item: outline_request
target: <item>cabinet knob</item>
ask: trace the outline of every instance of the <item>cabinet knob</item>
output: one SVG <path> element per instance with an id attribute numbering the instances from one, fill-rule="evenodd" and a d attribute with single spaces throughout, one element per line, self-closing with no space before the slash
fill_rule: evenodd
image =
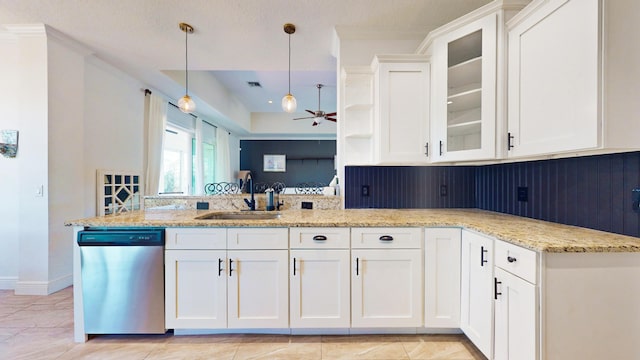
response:
<path id="1" fill-rule="evenodd" d="M 316 241 L 326 241 L 327 239 L 327 237 L 323 235 L 315 235 L 314 237 L 313 235 L 313 240 Z"/>
<path id="2" fill-rule="evenodd" d="M 516 262 L 517 259 L 514 257 L 508 256 L 507 259 L 508 262 L 511 263 Z"/>

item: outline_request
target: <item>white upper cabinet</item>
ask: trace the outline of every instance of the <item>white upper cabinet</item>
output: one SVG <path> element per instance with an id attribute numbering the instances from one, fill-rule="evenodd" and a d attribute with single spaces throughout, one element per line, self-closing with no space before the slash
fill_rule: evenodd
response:
<path id="1" fill-rule="evenodd" d="M 374 58 L 372 65 L 374 72 L 374 97 L 375 101 L 374 122 L 374 155 L 376 164 L 423 164 L 428 162 L 429 156 L 429 86 L 430 82 L 429 65 L 425 56 L 419 55 L 395 55 L 389 56 L 379 55 Z"/>
<path id="2" fill-rule="evenodd" d="M 497 18 L 496 14 L 491 14 L 434 39 L 432 60 L 433 66 L 432 120 L 434 153 L 432 158 L 434 162 L 491 159 L 495 157 L 496 101 L 496 38 Z"/>
<path id="3" fill-rule="evenodd" d="M 640 145 L 636 135 L 640 132 L 640 107 L 637 95 L 640 91 L 640 72 L 637 65 L 640 61 L 640 48 L 636 38 L 640 30 L 638 18 L 640 1 L 580 0 L 551 0 L 533 2 L 508 23 L 508 133 L 503 135 L 509 139 L 508 157 L 518 157 L 575 152 L 602 152 L 639 149 Z"/>

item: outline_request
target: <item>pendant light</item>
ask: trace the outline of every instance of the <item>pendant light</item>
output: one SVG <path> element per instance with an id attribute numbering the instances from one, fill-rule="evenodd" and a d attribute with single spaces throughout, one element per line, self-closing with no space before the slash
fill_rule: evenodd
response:
<path id="1" fill-rule="evenodd" d="M 284 26 L 284 32 L 289 35 L 289 67 L 288 74 L 289 78 L 288 85 L 289 83 L 288 93 L 283 97 L 282 102 L 282 107 L 285 112 L 291 113 L 296 111 L 297 106 L 297 102 L 295 98 L 291 93 L 291 34 L 295 33 L 295 25 L 287 22 Z"/>
<path id="2" fill-rule="evenodd" d="M 187 42 L 188 34 L 194 32 L 194 28 L 190 25 L 186 23 L 179 23 L 179 27 L 185 34 L 185 85 L 186 92 L 184 96 L 178 100 L 178 106 L 181 111 L 185 113 L 189 113 L 193 112 L 196 108 L 195 102 L 191 98 L 188 94 L 188 44 Z"/>

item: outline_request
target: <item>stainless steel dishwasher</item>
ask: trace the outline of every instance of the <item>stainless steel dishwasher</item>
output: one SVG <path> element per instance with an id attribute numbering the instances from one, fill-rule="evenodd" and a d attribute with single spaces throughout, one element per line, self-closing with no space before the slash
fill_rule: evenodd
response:
<path id="1" fill-rule="evenodd" d="M 146 334 L 165 333 L 164 302 L 164 229 L 92 229 L 79 232 L 77 241 L 80 248 L 82 287 L 85 333 L 90 334 L 129 334 L 142 333 Z"/>

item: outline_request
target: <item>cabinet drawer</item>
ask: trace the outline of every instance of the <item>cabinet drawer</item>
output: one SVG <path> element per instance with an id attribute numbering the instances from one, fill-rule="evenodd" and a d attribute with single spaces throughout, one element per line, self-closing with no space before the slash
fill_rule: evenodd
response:
<path id="1" fill-rule="evenodd" d="M 222 228 L 167 228 L 165 231 L 165 249 L 226 249 L 226 229 Z"/>
<path id="2" fill-rule="evenodd" d="M 495 246 L 495 265 L 535 285 L 537 281 L 537 252 L 530 250 L 508 243 L 501 241 L 496 241 Z"/>
<path id="3" fill-rule="evenodd" d="M 321 248 L 327 248 L 338 249 L 343 248 L 348 249 L 350 245 L 350 233 L 349 228 L 319 228 L 290 228 L 290 248 L 294 249 Z"/>
<path id="4" fill-rule="evenodd" d="M 263 249 L 289 249 L 288 228 L 229 228 L 227 231 L 227 249 L 252 249 L 256 250 Z"/>
<path id="5" fill-rule="evenodd" d="M 402 228 L 390 227 L 388 228 L 352 228 L 351 233 L 351 248 L 421 248 L 422 238 L 422 228 Z"/>

